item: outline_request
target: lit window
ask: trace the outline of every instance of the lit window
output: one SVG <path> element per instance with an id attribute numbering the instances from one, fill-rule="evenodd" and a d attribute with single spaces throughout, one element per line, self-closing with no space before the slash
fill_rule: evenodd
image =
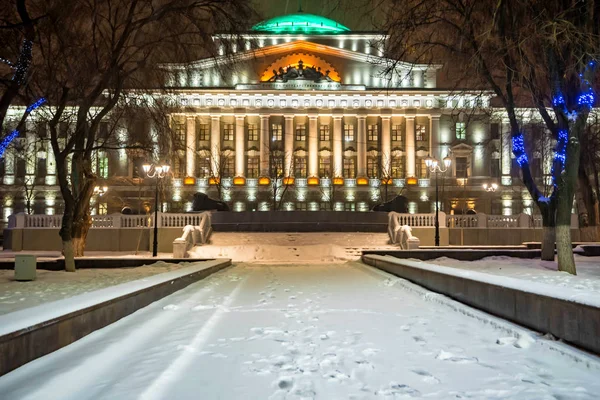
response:
<path id="1" fill-rule="evenodd" d="M 428 178 L 428 167 L 427 167 L 425 159 L 421 158 L 420 160 L 419 158 L 418 166 L 419 170 L 418 171 L 418 177 L 424 179 Z"/>
<path id="2" fill-rule="evenodd" d="M 248 127 L 248 141 L 258 141 L 258 128 L 256 124 L 249 124 Z"/>
<path id="3" fill-rule="evenodd" d="M 224 127 L 223 136 L 223 140 L 226 141 L 233 141 L 234 137 L 234 125 L 232 124 L 225 124 Z"/>
<path id="4" fill-rule="evenodd" d="M 199 157 L 198 156 L 196 166 L 197 164 L 197 176 L 201 178 L 207 178 L 211 176 L 211 167 L 210 158 L 206 157 Z"/>
<path id="5" fill-rule="evenodd" d="M 272 124 L 271 130 L 272 138 L 273 141 L 282 141 L 283 129 L 281 124 Z"/>
<path id="6" fill-rule="evenodd" d="M 305 141 L 306 139 L 306 126 L 304 125 L 299 125 L 297 126 L 296 127 L 296 136 L 295 140 L 298 141 Z"/>
<path id="7" fill-rule="evenodd" d="M 426 135 L 426 130 L 425 125 L 416 124 L 416 140 L 419 141 L 423 141 Z"/>
<path id="8" fill-rule="evenodd" d="M 222 160 L 223 166 L 223 170 L 221 176 L 224 177 L 233 177 L 234 173 L 234 157 L 223 157 L 223 162 Z"/>
<path id="9" fill-rule="evenodd" d="M 392 127 L 391 136 L 391 140 L 394 141 L 402 141 L 402 134 L 401 125 L 393 125 Z"/>
<path id="10" fill-rule="evenodd" d="M 305 178 L 307 175 L 307 159 L 304 157 L 295 157 L 294 162 L 294 176 L 300 178 Z"/>
<path id="11" fill-rule="evenodd" d="M 322 177 L 330 177 L 331 175 L 330 170 L 331 172 L 331 157 L 320 157 L 319 160 L 319 176 Z"/>
<path id="12" fill-rule="evenodd" d="M 98 174 L 100 177 L 105 179 L 108 178 L 108 157 L 105 155 L 99 155 L 98 158 Z"/>
<path id="13" fill-rule="evenodd" d="M 344 211 L 356 211 L 356 207 L 355 203 L 344 203 Z"/>
<path id="14" fill-rule="evenodd" d="M 174 149 L 177 150 L 184 149 L 186 144 L 186 137 L 185 124 L 177 122 L 175 122 L 174 127 Z"/>
<path id="15" fill-rule="evenodd" d="M 198 140 L 201 141 L 208 141 L 210 136 L 209 129 L 209 125 L 207 124 L 199 124 L 198 131 Z"/>
<path id="16" fill-rule="evenodd" d="M 343 163 L 343 167 L 344 171 L 343 171 L 345 179 L 346 178 L 351 178 L 349 179 L 355 178 L 356 173 L 355 168 L 355 159 L 353 158 L 344 158 Z"/>
<path id="17" fill-rule="evenodd" d="M 271 157 L 270 162 L 270 170 L 271 174 L 270 174 L 272 178 L 278 178 L 283 177 L 284 173 L 283 167 L 284 161 L 282 157 Z"/>
<path id="18" fill-rule="evenodd" d="M 367 160 L 367 176 L 370 178 L 377 178 L 379 175 L 379 167 L 378 158 L 376 157 L 368 157 Z"/>
<path id="19" fill-rule="evenodd" d="M 354 125 L 349 124 L 345 124 L 344 127 L 344 139 L 347 143 L 348 142 L 354 141 Z"/>
<path id="20" fill-rule="evenodd" d="M 106 215 L 107 213 L 107 203 L 98 203 L 98 214 L 101 215 Z"/>
<path id="21" fill-rule="evenodd" d="M 330 139 L 330 129 L 329 125 L 321 125 L 320 128 L 320 140 L 323 141 L 329 141 Z"/>
<path id="22" fill-rule="evenodd" d="M 377 141 L 378 139 L 378 125 L 374 124 L 375 125 L 368 125 L 367 131 L 368 141 Z"/>
<path id="23" fill-rule="evenodd" d="M 467 173 L 468 175 L 467 169 L 468 165 L 466 157 L 457 157 L 456 159 L 455 168 L 456 174 L 456 178 L 460 178 L 463 179 L 468 178 Z"/>
<path id="24" fill-rule="evenodd" d="M 459 140 L 465 140 L 466 138 L 466 126 L 464 122 L 457 122 L 456 125 L 455 129 L 456 131 L 456 139 Z"/>
<path id="25" fill-rule="evenodd" d="M 405 160 L 403 156 L 399 157 L 394 157 L 392 158 L 391 167 L 391 172 L 392 178 L 404 178 L 405 176 L 404 167 L 405 169 Z"/>
<path id="26" fill-rule="evenodd" d="M 258 178 L 259 176 L 259 157 L 249 157 L 248 159 L 247 172 L 247 177 L 250 178 Z"/>

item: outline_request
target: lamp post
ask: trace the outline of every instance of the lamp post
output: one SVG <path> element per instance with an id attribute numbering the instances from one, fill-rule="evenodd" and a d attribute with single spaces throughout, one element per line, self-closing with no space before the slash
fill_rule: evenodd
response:
<path id="1" fill-rule="evenodd" d="M 451 160 L 449 157 L 445 157 L 443 160 L 444 169 L 440 166 L 438 160 L 435 159 L 428 156 L 425 160 L 426 165 L 429 170 L 433 173 L 435 173 L 435 212 L 435 246 L 439 246 L 439 205 L 438 199 L 439 195 L 438 178 L 438 172 L 441 172 L 442 174 L 447 171 L 451 164 Z"/>
<path id="2" fill-rule="evenodd" d="M 153 253 L 153 257 L 157 257 L 158 239 L 157 217 L 158 211 L 158 192 L 159 180 L 167 176 L 170 169 L 170 166 L 166 164 L 161 165 L 147 164 L 143 164 L 143 169 L 145 173 L 148 178 L 156 178 L 155 193 L 155 211 L 154 222 Z"/>

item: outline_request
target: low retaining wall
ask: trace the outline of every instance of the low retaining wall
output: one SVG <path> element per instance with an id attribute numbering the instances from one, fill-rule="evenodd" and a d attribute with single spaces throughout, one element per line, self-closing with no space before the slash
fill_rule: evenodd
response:
<path id="1" fill-rule="evenodd" d="M 467 245 L 471 246 L 480 245 L 520 245 L 525 242 L 538 242 L 542 240 L 543 234 L 542 228 L 448 228 L 449 234 L 449 245 Z M 580 229 L 571 229 L 571 236 L 573 241 L 580 241 Z"/>
<path id="2" fill-rule="evenodd" d="M 127 258 L 123 257 L 119 258 L 111 258 L 103 257 L 99 258 L 89 257 L 83 258 L 75 258 L 76 269 L 95 268 L 125 268 L 138 267 L 155 263 L 155 262 L 162 261 L 169 263 L 194 262 L 208 261 L 213 259 L 208 257 L 204 258 L 150 258 L 152 257 L 145 258 L 137 257 Z M 45 260 L 41 260 L 39 255 L 36 264 L 36 269 L 40 270 L 59 271 L 65 270 L 65 263 L 64 258 Z M 0 259 L 0 270 L 14 270 L 14 258 L 7 258 L 5 259 Z"/>
<path id="3" fill-rule="evenodd" d="M 104 327 L 140 309 L 220 270 L 231 265 L 231 261 L 226 259 L 217 259 L 170 272 L 69 298 L 0 316 L 0 376 L 5 374 L 29 362 L 66 346 L 95 331 Z"/>
<path id="4" fill-rule="evenodd" d="M 461 249 L 451 248 L 435 248 L 423 249 L 422 248 L 411 250 L 366 250 L 361 253 L 364 255 L 377 255 L 384 256 L 389 255 L 401 259 L 416 259 L 424 261 L 430 260 L 442 257 L 447 257 L 463 261 L 475 261 L 486 257 L 497 256 L 504 256 L 529 259 L 541 257 L 541 250 L 529 249 L 504 249 L 500 248 L 480 249 L 471 249 L 465 248 Z"/>
<path id="5" fill-rule="evenodd" d="M 362 262 L 415 283 L 435 292 L 441 293 L 466 304 L 543 333 L 548 333 L 589 351 L 600 354 L 600 296 L 586 296 L 586 303 L 580 302 L 581 293 L 574 290 L 511 278 L 470 271 L 458 270 L 452 268 L 382 256 L 365 254 L 362 258 Z"/>

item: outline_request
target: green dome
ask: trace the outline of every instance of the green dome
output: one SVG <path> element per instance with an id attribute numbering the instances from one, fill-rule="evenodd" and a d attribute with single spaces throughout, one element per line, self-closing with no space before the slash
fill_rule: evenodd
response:
<path id="1" fill-rule="evenodd" d="M 253 31 L 281 34 L 301 33 L 308 34 L 336 34 L 351 31 L 345 26 L 325 17 L 300 12 L 298 13 L 281 16 L 276 17 L 259 23 L 252 27 Z"/>

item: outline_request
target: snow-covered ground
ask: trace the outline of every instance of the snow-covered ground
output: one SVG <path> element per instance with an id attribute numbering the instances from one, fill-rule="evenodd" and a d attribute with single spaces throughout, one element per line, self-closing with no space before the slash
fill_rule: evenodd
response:
<path id="1" fill-rule="evenodd" d="M 476 261 L 460 261 L 444 257 L 426 262 L 429 263 L 462 269 L 475 271 L 544 283 L 573 289 L 589 293 L 600 293 L 600 257 L 586 257 L 579 255 L 575 255 L 577 270 L 577 276 L 557 271 L 557 263 L 553 261 L 542 261 L 538 259 L 524 259 L 502 256 L 489 257 Z"/>
<path id="2" fill-rule="evenodd" d="M 180 268 L 181 264 L 158 262 L 150 265 L 131 268 L 87 269 L 81 269 L 74 273 L 70 273 L 63 271 L 55 271 L 37 270 L 37 277 L 35 281 L 19 282 L 14 280 L 14 270 L 0 270 L 0 315 L 45 303 L 57 300 L 139 279 Z"/>
<path id="3" fill-rule="evenodd" d="M 554 351 L 567 346 L 528 334 L 522 329 L 475 311 L 465 312 L 466 307 L 391 276 L 356 263 L 345 264 L 293 265 L 282 266 L 241 264 L 213 275 L 155 303 L 65 348 L 28 364 L 0 378 L 2 400 L 22 399 L 328 399 L 472 398 L 477 399 L 595 399 L 600 391 L 598 360 L 574 350 Z"/>

